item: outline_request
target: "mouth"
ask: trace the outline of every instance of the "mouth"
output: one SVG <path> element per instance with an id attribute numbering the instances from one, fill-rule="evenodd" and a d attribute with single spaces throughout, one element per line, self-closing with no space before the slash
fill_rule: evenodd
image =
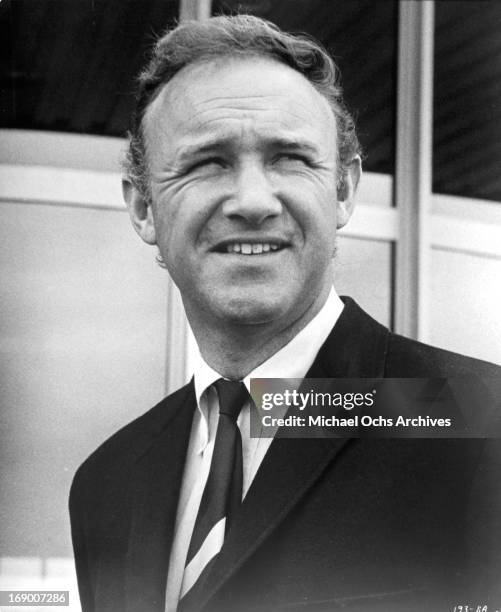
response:
<path id="1" fill-rule="evenodd" d="M 246 256 L 264 255 L 276 253 L 288 247 L 288 243 L 281 241 L 264 241 L 260 242 L 256 241 L 249 242 L 241 241 L 226 241 L 216 246 L 214 250 L 215 252 L 227 254 L 234 254 Z"/>

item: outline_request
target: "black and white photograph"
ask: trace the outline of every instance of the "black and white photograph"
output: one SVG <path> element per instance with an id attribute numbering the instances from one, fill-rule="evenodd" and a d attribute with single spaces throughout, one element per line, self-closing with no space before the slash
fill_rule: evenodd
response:
<path id="1" fill-rule="evenodd" d="M 501 0 L 0 0 L 0 306 L 0 611 L 62 609 L 87 612 L 501 612 Z"/>

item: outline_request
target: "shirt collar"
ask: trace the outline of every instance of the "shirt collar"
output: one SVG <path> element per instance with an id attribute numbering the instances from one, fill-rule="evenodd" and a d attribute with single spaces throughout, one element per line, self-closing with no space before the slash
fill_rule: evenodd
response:
<path id="1" fill-rule="evenodd" d="M 246 376 L 243 381 L 250 392 L 250 378 L 303 378 L 311 367 L 318 352 L 340 316 L 344 306 L 333 286 L 324 304 L 317 314 L 291 341 Z M 194 381 L 197 403 L 200 410 L 201 396 L 206 389 L 222 376 L 209 366 L 197 350 L 194 361 Z"/>
<path id="2" fill-rule="evenodd" d="M 250 378 L 304 378 L 313 363 L 316 356 L 339 317 L 344 306 L 333 286 L 324 304 L 317 314 L 291 341 L 246 376 L 243 381 L 250 393 Z M 198 453 L 202 453 L 209 441 L 210 431 L 209 396 L 205 391 L 222 376 L 207 364 L 198 350 L 195 355 L 194 364 L 194 383 L 198 410 L 195 421 L 197 434 L 196 447 Z"/>

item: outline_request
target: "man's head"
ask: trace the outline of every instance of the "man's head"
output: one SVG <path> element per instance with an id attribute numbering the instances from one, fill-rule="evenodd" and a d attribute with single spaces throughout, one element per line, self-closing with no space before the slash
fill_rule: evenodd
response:
<path id="1" fill-rule="evenodd" d="M 220 17 L 181 25 L 158 41 L 150 65 L 141 76 L 137 112 L 132 132 L 124 192 L 135 228 L 146 242 L 158 245 L 162 259 L 182 293 L 188 315 L 208 323 L 220 321 L 249 324 L 276 322 L 280 325 L 291 324 L 327 292 L 332 280 L 331 264 L 336 229 L 348 221 L 360 168 L 359 147 L 351 117 L 343 105 L 334 62 L 317 43 L 281 32 L 274 26 L 252 16 Z"/>

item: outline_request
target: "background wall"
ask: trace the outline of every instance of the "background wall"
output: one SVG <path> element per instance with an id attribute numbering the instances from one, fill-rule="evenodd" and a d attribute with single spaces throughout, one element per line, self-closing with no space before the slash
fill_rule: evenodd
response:
<path id="1" fill-rule="evenodd" d="M 121 200 L 119 164 L 123 141 L 59 134 L 42 134 L 11 131 L 0 135 L 2 146 L 1 173 L 0 276 L 2 315 L 0 323 L 1 386 L 0 439 L 0 589 L 69 589 L 72 609 L 79 610 L 73 566 L 67 503 L 69 489 L 76 467 L 108 436 L 159 401 L 165 395 L 165 370 L 167 333 L 167 277 L 155 262 L 155 249 L 147 249 L 133 231 Z"/>
<path id="2" fill-rule="evenodd" d="M 114 431 L 162 398 L 165 362 L 165 277 L 153 264 L 152 253 L 146 253 L 130 231 L 127 215 L 122 212 L 52 206 L 44 204 L 10 204 L 3 202 L 0 234 L 2 296 L 1 349 L 2 432 L 8 432 L 0 447 L 3 495 L 0 510 L 1 538 L 0 545 L 3 555 L 29 555 L 36 551 L 43 557 L 69 555 L 67 506 L 67 493 L 72 476 L 82 459 Z"/>

